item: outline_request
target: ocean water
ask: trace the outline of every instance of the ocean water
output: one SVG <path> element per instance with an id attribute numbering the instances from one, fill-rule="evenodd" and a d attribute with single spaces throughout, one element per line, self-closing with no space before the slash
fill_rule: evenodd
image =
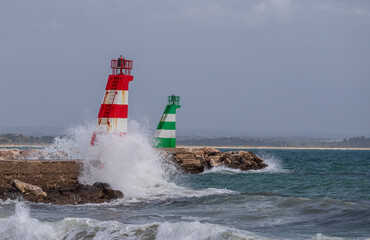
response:
<path id="1" fill-rule="evenodd" d="M 150 147 L 151 143 L 142 133 L 133 133 L 123 139 L 104 140 L 103 148 L 98 151 L 102 160 L 107 161 L 103 169 L 84 173 L 80 180 L 88 183 L 99 180 L 108 182 L 125 193 L 125 198 L 110 203 L 60 206 L 48 204 L 14 201 L 0 202 L 0 239 L 238 239 L 370 239 L 370 151 L 330 150 L 251 150 L 267 161 L 267 169 L 243 172 L 222 167 L 213 169 L 197 175 L 180 175 L 160 160 L 159 154 Z M 69 140 L 61 140 L 54 146 L 59 150 L 66 147 L 71 153 L 71 157 L 84 157 L 88 159 L 92 152 L 88 148 L 74 147 L 88 145 L 89 131 L 79 129 Z M 70 140 L 79 144 L 71 144 Z"/>

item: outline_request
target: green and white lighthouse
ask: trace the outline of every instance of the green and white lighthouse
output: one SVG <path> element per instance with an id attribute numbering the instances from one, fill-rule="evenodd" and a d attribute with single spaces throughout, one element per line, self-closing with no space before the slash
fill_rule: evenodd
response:
<path id="1" fill-rule="evenodd" d="M 158 125 L 155 135 L 155 141 L 154 146 L 157 148 L 175 148 L 176 146 L 176 110 L 181 107 L 179 104 L 180 100 L 179 96 L 172 95 L 168 97 L 168 104 L 165 109 L 161 119 Z"/>

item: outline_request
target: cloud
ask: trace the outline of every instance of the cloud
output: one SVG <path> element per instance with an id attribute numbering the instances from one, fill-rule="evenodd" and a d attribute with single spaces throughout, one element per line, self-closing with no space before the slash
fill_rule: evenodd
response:
<path id="1" fill-rule="evenodd" d="M 324 2 L 314 6 L 314 9 L 318 11 L 325 11 L 339 13 L 339 14 L 352 16 L 353 15 L 366 17 L 370 17 L 370 9 L 363 6 L 361 7 L 356 7 L 341 3 L 334 3 Z"/>
<path id="2" fill-rule="evenodd" d="M 206 1 L 197 1 L 187 5 L 181 10 L 180 15 L 188 21 L 192 21 L 198 24 L 201 23 L 214 26 L 230 28 L 230 26 L 245 27 L 251 26 L 251 27 L 264 25 L 270 22 L 275 22 L 276 19 L 280 20 L 289 18 L 294 10 L 293 5 L 290 0 L 265 0 L 256 2 L 238 1 L 233 4 L 229 4 L 229 2 L 220 2 L 212 0 Z"/>
<path id="3" fill-rule="evenodd" d="M 252 12 L 255 16 L 268 15 L 274 15 L 280 17 L 285 17 L 289 16 L 292 10 L 292 5 L 290 1 L 291 0 L 266 0 L 252 7 Z"/>

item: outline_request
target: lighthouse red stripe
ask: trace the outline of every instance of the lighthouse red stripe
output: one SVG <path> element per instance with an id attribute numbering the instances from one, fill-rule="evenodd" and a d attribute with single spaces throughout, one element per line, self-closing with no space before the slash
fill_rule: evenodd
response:
<path id="1" fill-rule="evenodd" d="M 121 74 L 123 75 L 110 75 L 106 86 L 106 90 L 124 90 L 128 91 L 129 83 L 129 82 L 133 80 L 133 76 L 125 75 Z"/>
<path id="2" fill-rule="evenodd" d="M 128 105 L 109 104 L 101 104 L 100 110 L 98 116 L 98 118 L 127 118 L 128 114 Z"/>

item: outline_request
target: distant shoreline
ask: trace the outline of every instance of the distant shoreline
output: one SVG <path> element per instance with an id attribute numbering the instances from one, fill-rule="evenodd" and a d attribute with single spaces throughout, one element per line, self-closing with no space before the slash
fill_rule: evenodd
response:
<path id="1" fill-rule="evenodd" d="M 181 145 L 176 146 L 179 148 L 188 148 L 192 149 L 197 148 L 202 148 L 206 147 L 222 149 L 261 149 L 292 150 L 370 150 L 370 148 L 354 148 L 346 147 L 348 148 L 328 147 L 276 147 L 270 146 L 272 147 L 266 146 L 209 146 L 201 145 L 197 146 Z M 48 147 L 52 145 L 50 144 L 0 144 L 0 148 L 10 148 L 15 147 L 13 148 L 26 147 Z"/>
<path id="2" fill-rule="evenodd" d="M 201 148 L 206 147 L 222 149 L 275 149 L 280 150 L 278 149 L 285 150 L 370 150 L 370 148 L 349 148 L 323 147 L 278 147 L 258 146 L 193 146 L 179 145 L 176 147 L 196 148 Z"/>

